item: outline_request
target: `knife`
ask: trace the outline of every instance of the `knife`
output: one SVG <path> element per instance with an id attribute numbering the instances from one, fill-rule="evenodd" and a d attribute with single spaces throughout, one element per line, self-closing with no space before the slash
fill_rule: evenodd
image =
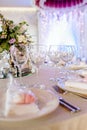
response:
<path id="1" fill-rule="evenodd" d="M 58 97 L 58 98 L 60 105 L 64 106 L 66 108 L 72 112 L 76 112 L 80 111 L 80 108 L 76 106 L 75 106 L 68 102 L 64 99 L 62 97 Z M 54 90 L 58 93 L 58 86 L 53 86 Z"/>
<path id="2" fill-rule="evenodd" d="M 61 105 L 65 107 L 72 112 L 76 112 L 80 111 L 80 108 L 76 106 L 75 106 L 70 103 L 66 101 L 61 97 L 59 97 L 59 101 L 60 105 Z"/>

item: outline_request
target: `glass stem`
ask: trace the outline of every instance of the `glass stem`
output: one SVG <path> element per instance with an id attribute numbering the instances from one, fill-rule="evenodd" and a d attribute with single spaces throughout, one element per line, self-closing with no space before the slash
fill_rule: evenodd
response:
<path id="1" fill-rule="evenodd" d="M 21 80 L 22 76 L 22 73 L 21 66 L 18 66 L 19 70 L 19 79 L 21 84 L 23 84 L 22 79 Z"/>
<path id="2" fill-rule="evenodd" d="M 36 70 L 36 74 L 37 84 L 39 83 L 39 68 L 37 66 Z"/>

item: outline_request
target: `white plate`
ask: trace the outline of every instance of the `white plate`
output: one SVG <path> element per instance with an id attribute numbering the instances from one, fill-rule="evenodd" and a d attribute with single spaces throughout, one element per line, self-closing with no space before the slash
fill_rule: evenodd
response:
<path id="1" fill-rule="evenodd" d="M 68 91 L 79 94 L 80 95 L 87 97 L 87 83 L 86 82 L 78 81 L 70 80 L 68 80 L 64 82 L 59 82 L 58 85 L 62 90 Z"/>
<path id="2" fill-rule="evenodd" d="M 33 112 L 34 113 L 30 112 L 32 111 L 32 108 L 30 109 L 31 111 L 29 111 L 25 114 L 11 116 L 5 117 L 0 117 L 0 121 L 17 121 L 28 120 L 33 119 L 46 115 L 50 113 L 56 109 L 58 107 L 59 103 L 58 99 L 53 92 L 43 89 L 36 88 L 32 88 L 32 90 L 35 94 L 38 99 L 38 105 L 39 111 Z M 20 108 L 21 110 L 21 107 Z"/>

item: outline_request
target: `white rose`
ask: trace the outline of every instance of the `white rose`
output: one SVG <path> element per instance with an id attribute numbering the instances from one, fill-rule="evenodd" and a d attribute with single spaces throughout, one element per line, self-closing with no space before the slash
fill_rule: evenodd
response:
<path id="1" fill-rule="evenodd" d="M 20 28 L 20 32 L 23 32 L 27 30 L 27 26 L 25 25 L 24 25 Z"/>
<path id="2" fill-rule="evenodd" d="M 22 42 L 26 43 L 27 41 L 27 40 L 24 35 L 17 36 L 18 38 L 18 42 Z"/>

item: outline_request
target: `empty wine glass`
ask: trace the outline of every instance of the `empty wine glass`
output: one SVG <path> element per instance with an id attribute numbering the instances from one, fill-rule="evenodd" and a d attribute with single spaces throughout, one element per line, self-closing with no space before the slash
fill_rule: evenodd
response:
<path id="1" fill-rule="evenodd" d="M 60 53 L 61 55 L 60 50 L 60 46 L 58 45 L 50 45 L 49 48 L 48 52 L 48 56 L 50 60 L 53 64 L 55 68 L 55 76 L 56 74 L 56 70 L 59 69 L 59 67 L 58 63 L 59 63 L 61 59 L 60 58 Z M 56 75 L 55 78 L 50 78 L 50 80 L 56 80 Z M 57 68 L 58 69 L 56 69 L 56 68 Z"/>
<path id="2" fill-rule="evenodd" d="M 65 65 L 69 65 L 67 64 L 73 59 L 74 55 L 75 48 L 74 50 L 75 46 L 69 45 L 62 45 L 61 48 L 61 58 L 65 63 Z"/>
<path id="3" fill-rule="evenodd" d="M 18 46 L 13 45 L 15 46 L 12 46 L 11 50 L 12 49 L 11 53 L 11 57 L 15 67 L 17 67 L 19 71 L 20 83 L 22 83 L 21 76 L 22 78 L 22 69 L 27 62 L 28 60 L 28 50 L 26 45 L 22 45 L 21 43 L 21 45 L 17 47 Z"/>
<path id="4" fill-rule="evenodd" d="M 50 60 L 55 66 L 59 63 L 60 59 L 60 46 L 58 45 L 50 45 L 49 48 L 48 52 L 48 56 L 50 59 Z"/>
<path id="5" fill-rule="evenodd" d="M 69 64 L 71 64 L 72 60 L 75 55 L 75 46 L 73 45 L 61 45 L 61 57 L 60 55 L 61 59 L 65 62 L 63 69 L 62 68 L 64 75 L 65 73 L 65 76 L 67 79 L 69 74 L 70 76 L 70 70 L 68 68 Z"/>
<path id="6" fill-rule="evenodd" d="M 39 72 L 40 66 L 44 64 L 46 57 L 46 47 L 47 46 L 43 45 L 37 44 L 39 45 L 30 45 L 29 48 L 29 54 L 31 62 L 35 67 L 36 69 L 37 81 L 38 79 L 37 83 L 38 82 L 37 84 L 39 84 Z"/>

